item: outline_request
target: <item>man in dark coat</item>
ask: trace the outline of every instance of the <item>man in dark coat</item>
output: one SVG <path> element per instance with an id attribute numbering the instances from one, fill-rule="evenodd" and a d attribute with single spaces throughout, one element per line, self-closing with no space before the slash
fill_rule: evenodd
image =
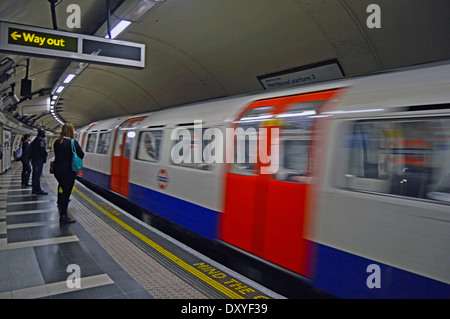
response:
<path id="1" fill-rule="evenodd" d="M 30 143 L 31 137 L 29 134 L 25 134 L 23 137 L 21 142 L 22 146 L 22 155 L 20 159 L 22 163 L 22 173 L 21 178 L 23 187 L 30 186 L 29 184 L 29 180 L 31 173 L 31 168 L 30 161 L 31 151 L 29 141 Z"/>
<path id="2" fill-rule="evenodd" d="M 46 146 L 45 133 L 42 129 L 39 129 L 36 137 L 31 144 L 31 158 L 33 171 L 32 176 L 32 195 L 47 195 L 48 193 L 41 189 L 40 182 L 44 163 L 46 162 L 47 156 Z"/>

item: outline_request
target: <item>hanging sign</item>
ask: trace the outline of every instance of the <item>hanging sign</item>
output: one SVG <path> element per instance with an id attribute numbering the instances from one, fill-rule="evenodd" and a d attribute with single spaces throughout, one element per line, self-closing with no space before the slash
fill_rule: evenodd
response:
<path id="1" fill-rule="evenodd" d="M 118 66 L 142 68 L 145 67 L 145 45 L 126 41 L 106 39 L 104 38 L 73 33 L 4 22 L 0 22 L 0 51 L 4 51 L 33 56 L 64 58 L 91 63 L 108 64 Z"/>
<path id="2" fill-rule="evenodd" d="M 272 89 L 276 89 L 304 85 L 313 83 L 342 78 L 344 75 L 338 61 L 332 61 L 328 62 L 324 62 L 279 72 L 257 77 L 265 90 Z"/>

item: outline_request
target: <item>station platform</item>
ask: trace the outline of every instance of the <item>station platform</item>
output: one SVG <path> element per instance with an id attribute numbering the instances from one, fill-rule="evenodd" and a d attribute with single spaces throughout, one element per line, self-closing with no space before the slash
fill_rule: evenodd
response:
<path id="1" fill-rule="evenodd" d="M 72 224 L 60 224 L 56 203 L 57 180 L 48 171 L 48 162 L 44 167 L 41 185 L 48 195 L 31 195 L 31 187 L 21 187 L 21 162 L 14 162 L 11 169 L 0 176 L 0 299 L 197 299 L 285 299 L 284 297 L 221 265 L 139 220 L 98 195 L 77 181 L 69 206 L 69 213 L 77 222 Z"/>

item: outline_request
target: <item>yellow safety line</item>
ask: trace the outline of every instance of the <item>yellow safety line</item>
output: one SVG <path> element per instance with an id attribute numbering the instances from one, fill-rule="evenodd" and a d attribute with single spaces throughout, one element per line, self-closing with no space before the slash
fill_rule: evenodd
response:
<path id="1" fill-rule="evenodd" d="M 203 273 L 182 260 L 153 241 L 148 238 L 113 215 L 100 206 L 76 188 L 74 188 L 75 191 L 92 205 L 125 229 L 143 241 L 166 257 L 168 258 L 181 267 L 195 276 L 213 287 L 229 297 L 233 299 L 244 299 L 244 297 L 238 294 L 219 283 L 214 280 Z"/>

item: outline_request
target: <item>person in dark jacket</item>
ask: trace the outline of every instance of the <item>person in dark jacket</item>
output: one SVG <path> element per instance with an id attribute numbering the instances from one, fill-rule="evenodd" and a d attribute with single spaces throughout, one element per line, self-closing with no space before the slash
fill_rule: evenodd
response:
<path id="1" fill-rule="evenodd" d="M 43 167 L 43 166 L 47 159 L 46 143 L 45 136 L 45 132 L 41 129 L 39 129 L 36 137 L 33 141 L 30 146 L 31 150 L 31 154 L 32 168 L 33 169 L 32 176 L 32 195 L 46 195 L 49 194 L 42 189 L 40 183 Z"/>
<path id="2" fill-rule="evenodd" d="M 84 153 L 77 141 L 74 140 L 74 132 L 74 128 L 72 124 L 67 123 L 63 125 L 59 138 L 54 143 L 54 152 L 55 156 L 54 165 L 54 174 L 59 184 L 58 187 L 58 196 L 57 203 L 60 216 L 60 221 L 64 223 L 72 223 L 76 221 L 73 218 L 69 217 L 67 211 L 71 193 L 75 182 L 76 175 L 77 173 L 72 170 L 72 153 L 71 140 L 73 140 L 78 157 L 83 159 Z"/>
<path id="3" fill-rule="evenodd" d="M 21 141 L 22 147 L 22 155 L 20 159 L 22 163 L 22 173 L 21 177 L 22 185 L 23 187 L 30 186 L 29 184 L 29 180 L 31 173 L 30 157 L 31 155 L 30 143 L 31 137 L 29 134 L 24 134 Z"/>

